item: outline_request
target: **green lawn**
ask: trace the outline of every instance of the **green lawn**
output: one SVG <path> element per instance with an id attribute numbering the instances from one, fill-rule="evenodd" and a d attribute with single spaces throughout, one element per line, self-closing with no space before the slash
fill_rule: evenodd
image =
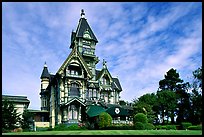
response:
<path id="1" fill-rule="evenodd" d="M 73 131 L 50 131 L 32 132 L 27 132 L 9 133 L 1 133 L 4 135 L 202 135 L 202 130 L 168 130 L 77 130 Z"/>

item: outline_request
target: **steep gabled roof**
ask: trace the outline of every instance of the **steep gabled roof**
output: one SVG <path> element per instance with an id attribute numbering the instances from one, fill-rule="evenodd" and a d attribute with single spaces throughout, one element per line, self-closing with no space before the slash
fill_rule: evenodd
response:
<path id="1" fill-rule="evenodd" d="M 107 72 L 107 73 L 111 79 L 113 78 L 112 77 L 110 73 L 107 68 L 104 68 L 100 71 L 96 70 L 99 71 L 95 73 L 97 73 L 96 76 L 96 80 L 100 79 L 103 75 L 103 74 Z M 112 81 L 113 80 L 111 80 L 111 81 Z"/>
<path id="2" fill-rule="evenodd" d="M 78 58 L 82 65 L 86 71 L 89 78 L 92 78 L 93 76 L 91 72 L 88 67 L 87 63 L 85 62 L 83 58 L 78 51 L 77 52 L 76 46 L 75 46 L 67 58 L 57 72 L 59 74 L 63 73 L 63 71 L 67 65 L 71 60 L 71 59 L 75 57 Z"/>
<path id="3" fill-rule="evenodd" d="M 96 42 L 98 42 L 98 41 L 90 27 L 87 21 L 88 20 L 84 18 L 80 18 L 78 26 L 76 32 L 76 37 L 78 37 L 82 38 L 84 34 L 85 31 L 88 30 L 92 39 Z"/>
<path id="4" fill-rule="evenodd" d="M 43 78 L 50 78 L 50 75 L 47 68 L 46 64 L 45 63 L 43 70 L 43 71 L 40 78 L 42 79 Z"/>
<path id="5" fill-rule="evenodd" d="M 121 92 L 122 90 L 122 88 L 118 79 L 119 78 L 111 78 L 113 79 L 112 86 L 114 88 L 116 88 L 120 90 Z"/>

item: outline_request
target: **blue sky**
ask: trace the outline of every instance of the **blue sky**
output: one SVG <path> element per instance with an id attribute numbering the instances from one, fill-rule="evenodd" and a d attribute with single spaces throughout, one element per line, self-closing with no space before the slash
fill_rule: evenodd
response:
<path id="1" fill-rule="evenodd" d="M 123 90 L 121 93 L 121 99 L 129 102 L 143 94 L 155 92 L 158 88 L 160 80 L 164 78 L 164 74 L 171 68 L 175 68 L 183 80 L 188 81 L 192 78 L 192 72 L 202 65 L 202 2 L 186 2 L 182 3 L 176 2 L 166 2 L 162 3 L 158 2 L 110 2 L 106 3 L 100 2 L 65 2 L 67 3 L 46 2 L 40 3 L 36 2 L 14 3 L 2 3 L 2 94 L 11 95 L 20 95 L 27 96 L 31 102 L 29 108 L 34 109 L 40 109 L 40 78 L 45 60 L 47 63 L 48 69 L 51 73 L 55 74 L 67 57 L 71 51 L 69 48 L 70 43 L 71 31 L 76 29 L 80 16 L 81 9 L 85 9 L 85 16 L 99 42 L 96 47 L 96 55 L 99 57 L 100 61 L 97 65 L 98 70 L 102 68 L 102 60 L 105 59 L 109 70 L 113 77 L 119 77 Z"/>

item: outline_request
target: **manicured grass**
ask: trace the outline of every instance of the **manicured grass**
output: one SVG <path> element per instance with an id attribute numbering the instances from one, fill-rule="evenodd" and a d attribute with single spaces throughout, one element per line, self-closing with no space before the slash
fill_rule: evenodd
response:
<path id="1" fill-rule="evenodd" d="M 4 135 L 202 135 L 202 130 L 168 130 L 77 130 L 73 131 L 49 131 L 31 132 L 25 132 L 7 133 L 1 133 Z"/>

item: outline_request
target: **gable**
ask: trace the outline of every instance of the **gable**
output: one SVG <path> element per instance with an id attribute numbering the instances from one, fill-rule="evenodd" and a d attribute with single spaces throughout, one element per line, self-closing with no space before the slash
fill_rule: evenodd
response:
<path id="1" fill-rule="evenodd" d="M 93 76 L 86 63 L 82 57 L 77 50 L 75 46 L 67 58 L 57 72 L 58 74 L 62 74 L 64 73 L 64 69 L 66 68 L 68 64 L 72 63 L 76 63 L 76 65 L 78 61 L 79 65 L 80 63 L 81 65 L 87 73 L 87 76 L 90 78 L 94 77 Z M 77 62 L 76 61 L 77 59 Z"/>
<path id="2" fill-rule="evenodd" d="M 112 77 L 110 73 L 107 68 L 105 69 L 103 68 L 99 73 L 97 77 L 97 80 L 101 79 L 105 74 L 107 75 L 110 80 L 110 82 L 114 81 L 112 79 Z"/>

